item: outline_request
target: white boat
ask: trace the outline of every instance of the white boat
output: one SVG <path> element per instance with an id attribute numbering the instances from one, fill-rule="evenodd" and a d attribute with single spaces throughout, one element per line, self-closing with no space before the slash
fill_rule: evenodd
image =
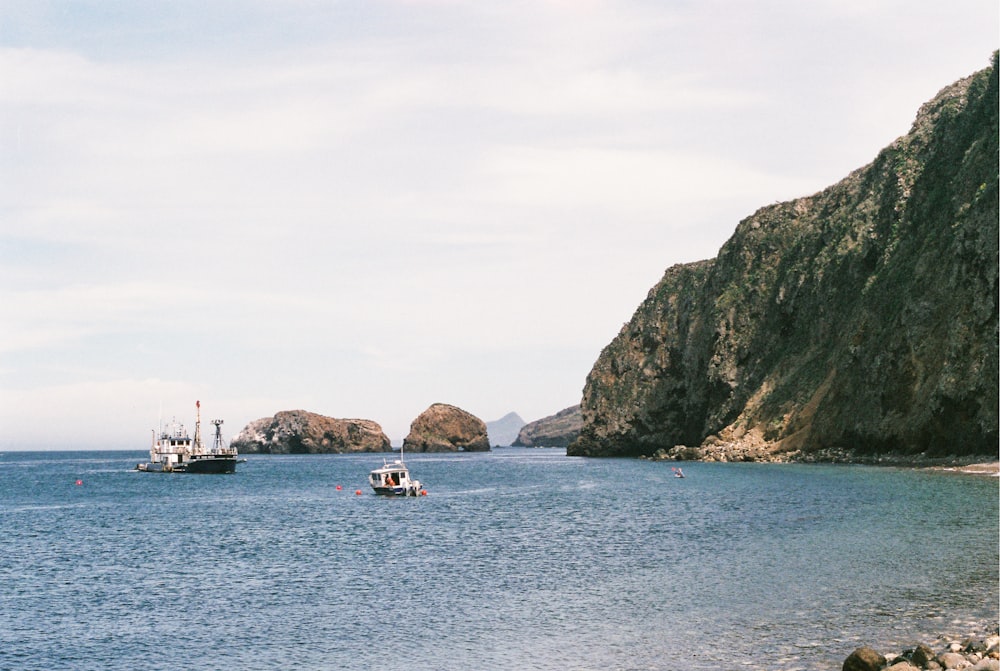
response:
<path id="1" fill-rule="evenodd" d="M 390 463 L 385 460 L 382 467 L 372 470 L 369 476 L 369 481 L 375 493 L 379 495 L 398 496 L 418 496 L 427 494 L 426 490 L 422 490 L 420 481 L 411 479 L 409 470 L 402 459 L 402 449 L 399 459 Z"/>
<path id="2" fill-rule="evenodd" d="M 221 434 L 221 426 L 224 420 L 212 420 L 215 430 L 215 438 L 211 448 L 207 448 L 202 444 L 200 425 L 200 401 L 196 401 L 197 410 L 194 439 L 190 437 L 183 425 L 175 420 L 165 425 L 161 425 L 159 433 L 154 430 L 149 462 L 137 464 L 136 470 L 147 472 L 214 474 L 234 473 L 238 462 L 246 461 L 238 459 L 237 449 L 224 445 Z"/>

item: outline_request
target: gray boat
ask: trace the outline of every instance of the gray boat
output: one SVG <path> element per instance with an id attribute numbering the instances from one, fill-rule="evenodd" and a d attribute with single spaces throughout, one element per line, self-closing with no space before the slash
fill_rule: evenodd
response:
<path id="1" fill-rule="evenodd" d="M 245 461 L 238 458 L 237 449 L 224 444 L 221 434 L 221 426 L 224 420 L 212 420 L 216 434 L 212 445 L 209 449 L 202 444 L 200 424 L 200 401 L 196 401 L 196 413 L 195 435 L 192 440 L 183 425 L 175 420 L 161 426 L 159 432 L 154 431 L 149 461 L 137 464 L 136 470 L 147 472 L 172 473 L 217 474 L 235 473 L 237 463 Z"/>

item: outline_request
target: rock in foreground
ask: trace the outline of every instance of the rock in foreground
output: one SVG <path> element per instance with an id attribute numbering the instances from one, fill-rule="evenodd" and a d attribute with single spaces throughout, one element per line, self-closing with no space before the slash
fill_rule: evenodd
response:
<path id="1" fill-rule="evenodd" d="M 232 440 L 231 445 L 241 453 L 278 454 L 384 452 L 391 451 L 391 444 L 378 422 L 362 419 L 337 419 L 302 410 L 281 411 L 274 416 L 262 418 L 251 422 Z"/>
<path id="2" fill-rule="evenodd" d="M 484 421 L 461 409 L 451 405 L 440 403 L 435 403 L 422 413 L 412 422 L 408 436 L 404 439 L 403 446 L 404 451 L 417 452 L 490 451 L 490 445 L 486 425 Z"/>
<path id="3" fill-rule="evenodd" d="M 865 646 L 855 650 L 845 661 L 841 671 L 878 671 L 886 665 L 886 658 L 881 654 L 869 647 Z"/>

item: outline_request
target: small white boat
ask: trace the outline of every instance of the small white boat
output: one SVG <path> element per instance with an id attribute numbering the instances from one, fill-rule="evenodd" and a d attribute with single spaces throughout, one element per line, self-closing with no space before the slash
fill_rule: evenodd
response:
<path id="1" fill-rule="evenodd" d="M 390 463 L 384 460 L 383 466 L 370 472 L 369 481 L 375 493 L 379 495 L 398 496 L 415 496 L 426 495 L 426 490 L 422 490 L 420 481 L 411 479 L 409 470 L 403 461 L 401 452 L 401 458 Z"/>

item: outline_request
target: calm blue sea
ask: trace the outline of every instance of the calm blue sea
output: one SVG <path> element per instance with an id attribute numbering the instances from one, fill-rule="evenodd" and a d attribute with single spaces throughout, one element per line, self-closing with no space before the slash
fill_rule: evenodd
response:
<path id="1" fill-rule="evenodd" d="M 233 476 L 145 474 L 131 470 L 145 452 L 9 452 L 0 455 L 0 669 L 74 670 L 277 669 L 315 670 L 390 668 L 421 669 L 833 670 L 860 643 L 890 650 L 996 621 L 998 604 L 998 481 L 993 478 L 856 466 L 686 463 L 686 479 L 673 478 L 670 463 L 567 458 L 564 450 L 503 448 L 481 454 L 407 455 L 407 463 L 429 491 L 427 498 L 391 499 L 373 496 L 364 479 L 383 455 L 250 456 Z"/>

